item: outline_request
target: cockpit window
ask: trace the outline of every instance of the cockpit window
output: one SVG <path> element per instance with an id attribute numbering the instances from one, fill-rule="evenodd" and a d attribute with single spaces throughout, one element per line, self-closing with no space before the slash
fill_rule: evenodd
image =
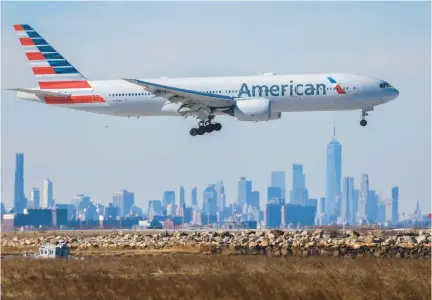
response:
<path id="1" fill-rule="evenodd" d="M 380 88 L 389 88 L 392 86 L 388 83 L 381 83 L 380 86 Z"/>

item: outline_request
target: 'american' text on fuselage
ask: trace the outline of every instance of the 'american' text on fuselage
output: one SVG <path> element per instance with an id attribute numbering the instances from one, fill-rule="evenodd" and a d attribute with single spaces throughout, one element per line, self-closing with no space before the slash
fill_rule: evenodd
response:
<path id="1" fill-rule="evenodd" d="M 280 85 L 273 85 L 269 86 L 267 85 L 252 85 L 250 90 L 246 83 L 243 83 L 240 89 L 238 97 L 242 97 L 244 95 L 248 97 L 263 96 L 269 97 L 269 95 L 275 97 L 288 95 L 293 96 L 301 96 L 305 95 L 307 96 L 320 95 L 320 88 L 322 92 L 322 95 L 326 95 L 326 89 L 327 89 L 325 84 L 300 84 L 294 85 L 292 80 L 288 86 L 288 84 Z M 298 89 L 300 88 L 304 88 L 303 92 Z"/>

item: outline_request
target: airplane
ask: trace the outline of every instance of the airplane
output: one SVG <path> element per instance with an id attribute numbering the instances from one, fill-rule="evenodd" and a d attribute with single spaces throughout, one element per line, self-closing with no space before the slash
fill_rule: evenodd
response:
<path id="1" fill-rule="evenodd" d="M 9 90 L 16 91 L 18 99 L 34 101 L 46 104 L 89 112 L 122 117 L 170 116 L 193 117 L 199 120 L 198 127 L 190 129 L 190 135 L 195 136 L 221 130 L 222 124 L 213 122 L 216 116 L 228 115 L 240 121 L 262 122 L 280 119 L 284 112 L 362 110 L 360 126 L 367 126 L 366 117 L 369 111 L 373 111 L 375 106 L 384 104 L 398 97 L 400 92 L 384 80 L 369 76 L 343 73 L 335 74 L 283 74 L 267 73 L 243 76 L 154 78 L 122 78 L 114 80 L 89 80 L 28 24 L 16 24 L 14 28 L 38 83 L 39 88 L 14 88 Z"/>

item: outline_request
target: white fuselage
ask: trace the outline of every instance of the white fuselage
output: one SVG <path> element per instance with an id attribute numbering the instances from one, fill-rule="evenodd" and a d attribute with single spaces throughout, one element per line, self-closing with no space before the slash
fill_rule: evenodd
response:
<path id="1" fill-rule="evenodd" d="M 369 109 L 394 99 L 398 96 L 398 91 L 392 87 L 380 87 L 385 81 L 372 77 L 353 74 L 323 74 L 283 75 L 265 74 L 250 76 L 201 77 L 141 79 L 145 81 L 195 92 L 240 98 L 248 98 L 261 97 L 269 99 L 271 103 L 272 111 L 277 112 L 310 111 L 328 111 Z M 94 101 L 90 103 L 80 103 L 66 104 L 54 103 L 54 105 L 96 113 L 118 116 L 180 116 L 178 110 L 181 105 L 180 103 L 171 103 L 164 98 L 150 93 L 138 85 L 120 79 L 118 80 L 111 80 L 89 81 L 91 88 L 87 89 L 49 90 L 53 91 L 66 91 L 75 95 L 93 95 Z M 18 91 L 17 96 L 22 99 L 49 103 L 44 97 Z M 328 77 L 334 78 L 337 83 L 332 83 Z M 215 115 L 224 114 L 216 109 Z"/>

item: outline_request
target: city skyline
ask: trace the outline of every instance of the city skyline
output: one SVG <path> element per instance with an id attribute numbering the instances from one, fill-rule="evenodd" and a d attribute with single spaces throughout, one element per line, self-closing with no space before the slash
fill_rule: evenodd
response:
<path id="1" fill-rule="evenodd" d="M 290 192 L 292 179 L 291 168 L 294 163 L 303 163 L 309 197 L 318 199 L 326 194 L 326 144 L 331 140 L 333 124 L 336 120 L 338 140 L 343 144 L 342 177 L 353 176 L 357 190 L 363 173 L 368 174 L 372 189 L 389 196 L 392 186 L 399 186 L 400 212 L 409 212 L 418 200 L 422 209 L 430 211 L 430 14 L 430 3 L 362 2 L 338 3 L 195 3 L 38 3 L 4 2 L 2 6 L 2 72 L 9 76 L 2 76 L 2 199 L 8 208 L 13 204 L 15 153 L 25 152 L 25 191 L 27 198 L 33 186 L 42 191 L 43 178 L 52 178 L 54 197 L 58 203 L 66 203 L 77 193 L 91 194 L 93 201 L 107 203 L 114 192 L 125 188 L 135 193 L 136 203 L 143 207 L 149 199 L 160 199 L 164 190 L 177 190 L 183 184 L 187 200 L 193 186 L 199 187 L 199 198 L 204 187 L 222 178 L 228 203 L 236 199 L 237 182 L 242 175 L 253 181 L 253 189 L 265 194 L 272 171 L 282 170 L 286 172 L 286 196 Z M 360 112 L 287 113 L 277 122 L 259 123 L 245 123 L 220 117 L 225 130 L 198 140 L 182 135 L 196 121 L 191 119 L 157 118 L 124 119 L 83 113 L 14 100 L 15 94 L 4 89 L 20 86 L 35 87 L 35 81 L 13 29 L 15 23 L 29 23 L 36 29 L 90 79 L 110 79 L 133 76 L 138 77 L 228 75 L 255 74 L 265 72 L 285 73 L 352 72 L 385 78 L 400 90 L 400 98 L 369 113 L 367 128 L 359 127 Z M 338 29 L 338 34 L 344 37 L 344 43 L 336 43 L 329 36 L 329 28 Z M 262 24 L 253 28 L 245 27 L 253 18 L 260 18 Z M 268 45 L 263 48 L 254 46 L 264 38 Z M 221 24 L 217 15 L 227 15 L 228 21 Z M 123 37 L 121 44 L 111 36 Z M 215 13 L 210 16 L 206 13 L 209 9 Z M 111 59 L 121 52 L 120 59 Z M 157 18 L 162 12 L 167 18 Z M 287 32 L 287 28 L 302 28 Z M 239 41 L 247 41 L 240 48 Z M 137 64 L 136 53 L 141 56 Z"/>
<path id="2" fill-rule="evenodd" d="M 191 188 L 190 198 L 185 196 L 185 188 L 180 184 L 178 190 L 164 190 L 159 200 L 146 200 L 143 205 L 135 204 L 135 193 L 123 188 L 120 192 L 112 193 L 112 201 L 104 202 L 91 200 L 92 196 L 79 193 L 73 196 L 71 201 L 54 202 L 53 185 L 51 179 L 44 179 L 42 202 L 40 202 L 40 190 L 33 186 L 28 202 L 26 195 L 21 193 L 24 180 L 24 153 L 16 153 L 15 192 L 24 199 L 24 207 L 30 203 L 30 208 L 47 208 L 59 205 L 78 203 L 83 199 L 87 199 L 85 203 L 93 203 L 105 205 L 111 204 L 118 207 L 123 207 L 128 212 L 133 205 L 139 208 L 149 206 L 152 201 L 159 201 L 163 207 L 168 207 L 175 213 L 182 204 L 192 208 L 196 203 L 203 212 L 209 211 L 209 205 L 214 205 L 214 212 L 233 204 L 239 210 L 243 210 L 242 206 L 249 205 L 260 207 L 264 207 L 273 201 L 273 196 L 280 197 L 287 203 L 299 205 L 316 207 L 317 223 L 336 222 L 341 221 L 328 215 L 327 205 L 321 206 L 316 198 L 309 197 L 306 181 L 306 176 L 303 172 L 303 164 L 292 164 L 292 174 L 293 180 L 289 198 L 283 192 L 287 185 L 284 181 L 286 175 L 285 171 L 274 171 L 270 172 L 271 179 L 267 189 L 267 193 L 261 193 L 253 188 L 253 181 L 244 176 L 239 179 L 238 184 L 237 194 L 227 198 L 234 200 L 227 202 L 223 180 L 208 184 L 203 190 L 199 198 L 196 185 Z M 400 204 L 399 197 L 399 186 L 391 186 L 391 197 L 370 188 L 368 174 L 362 174 L 358 189 L 355 183 L 355 177 L 344 177 L 341 190 L 337 196 L 338 201 L 331 210 L 343 219 L 352 222 L 358 217 L 367 219 L 372 211 L 377 214 L 373 218 L 378 220 L 381 200 L 388 204 L 390 209 L 385 208 L 392 220 L 399 220 L 404 212 L 399 211 Z M 332 145 L 336 143 L 339 148 L 343 146 L 335 140 L 335 134 L 326 148 L 332 150 L 326 154 L 331 166 L 334 161 Z M 332 181 L 333 175 L 331 171 L 327 175 L 326 181 Z M 325 222 L 319 217 L 323 212 L 327 214 Z M 356 216 L 353 212 L 358 212 L 358 216 Z M 22 208 L 17 212 L 22 213 Z M 121 210 L 121 215 L 126 214 Z M 15 203 L 18 203 L 15 196 Z M 416 205 L 420 205 L 417 200 Z"/>

